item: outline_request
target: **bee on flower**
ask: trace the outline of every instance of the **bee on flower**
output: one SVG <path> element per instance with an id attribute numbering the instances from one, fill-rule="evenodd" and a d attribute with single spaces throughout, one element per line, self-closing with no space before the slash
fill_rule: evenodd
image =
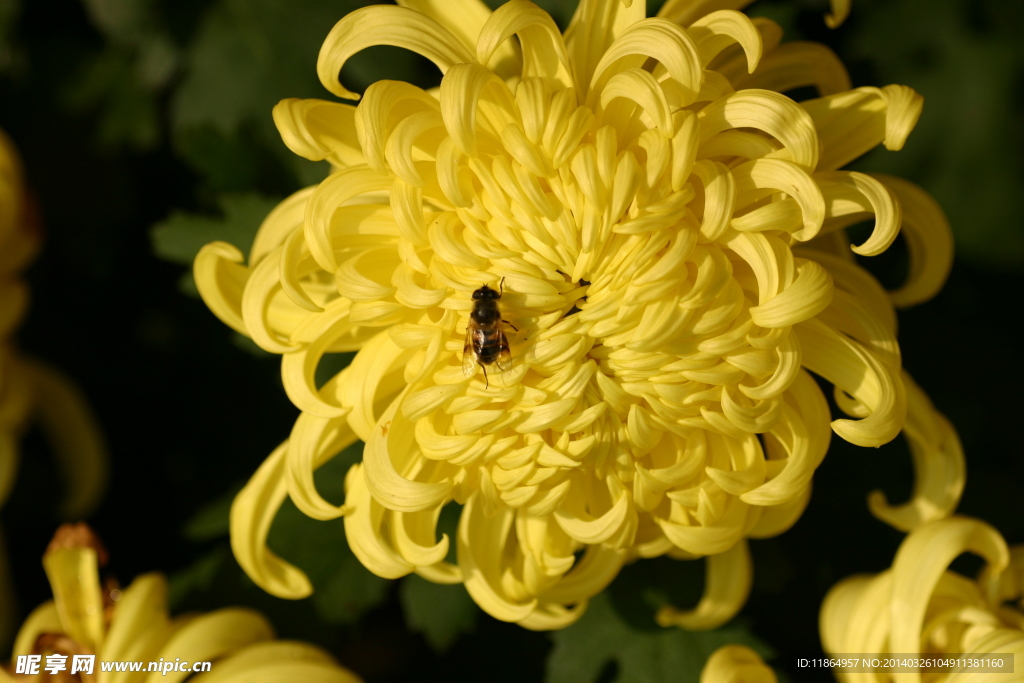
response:
<path id="1" fill-rule="evenodd" d="M 464 346 L 462 367 L 464 375 L 472 377 L 478 365 L 484 372 L 485 388 L 489 388 L 486 366 L 493 364 L 503 373 L 510 371 L 512 367 L 511 352 L 502 324 L 511 324 L 501 318 L 498 302 L 503 292 L 502 287 L 497 292 L 485 285 L 473 292 L 474 306 L 469 318 Z"/>
<path id="2" fill-rule="evenodd" d="M 391 579 L 414 572 L 437 583 L 461 583 L 489 614 L 536 630 L 571 624 L 626 563 L 650 557 L 709 558 L 706 596 L 694 610 L 663 610 L 659 623 L 709 629 L 735 615 L 750 588 L 748 539 L 777 535 L 800 517 L 832 433 L 861 446 L 885 445 L 906 426 L 919 474 L 915 494 L 904 506 L 872 498 L 874 514 L 903 529 L 949 514 L 959 498 L 964 472 L 954 432 L 917 429 L 942 419 L 902 371 L 893 310 L 931 298 L 946 278 L 951 258 L 950 229 L 933 199 L 902 179 L 838 170 L 879 144 L 898 151 L 921 114 L 921 97 L 905 86 L 852 89 L 842 62 L 823 45 L 781 42 L 779 25 L 709 2 L 668 1 L 657 17 L 646 17 L 644 2 L 582 0 L 564 35 L 548 14 L 527 0 L 511 0 L 492 12 L 479 0 L 401 0 L 398 6 L 365 7 L 342 18 L 322 45 L 317 72 L 330 93 L 359 104 L 288 98 L 273 110 L 282 139 L 296 154 L 333 165 L 325 181 L 288 197 L 263 222 L 248 258 L 226 242 L 208 244 L 195 259 L 195 278 L 203 299 L 220 320 L 282 358 L 283 385 L 302 416 L 235 501 L 231 541 L 240 564 L 259 585 L 277 596 L 298 598 L 312 591 L 306 575 L 265 547 L 267 530 L 285 496 L 317 520 L 344 517 L 348 542 L 365 567 Z M 431 60 L 443 74 L 438 90 L 385 79 L 357 96 L 338 80 L 349 57 L 374 44 L 408 48 Z M 492 351 L 507 380 L 499 385 L 466 364 L 466 340 L 481 283 L 504 282 L 500 314 L 517 325 L 503 369 L 504 344 L 469 346 L 470 358 L 486 366 Z M 883 253 L 902 231 L 911 251 L 910 279 L 889 293 L 853 259 Z M 316 492 L 313 471 L 360 439 L 365 443 L 362 462 L 348 470 L 344 505 L 332 505 Z M 325 353 L 358 351 L 351 365 L 318 388 L 313 375 Z M 462 506 L 455 540 L 436 533 L 438 515 L 448 505 Z M 844 418 L 834 420 L 813 373 L 832 383 Z M 852 246 L 843 229 L 873 218 L 874 230 L 864 243 Z M 800 104 L 780 93 L 808 86 L 821 95 Z M 836 3 L 831 22 L 841 21 L 847 4 Z"/>

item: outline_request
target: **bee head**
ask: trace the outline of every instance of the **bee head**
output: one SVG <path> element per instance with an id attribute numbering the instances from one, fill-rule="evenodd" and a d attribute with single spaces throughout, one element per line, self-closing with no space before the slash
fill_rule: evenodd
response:
<path id="1" fill-rule="evenodd" d="M 485 284 L 480 288 L 474 291 L 472 295 L 473 300 L 496 300 L 500 298 L 500 294 Z"/>

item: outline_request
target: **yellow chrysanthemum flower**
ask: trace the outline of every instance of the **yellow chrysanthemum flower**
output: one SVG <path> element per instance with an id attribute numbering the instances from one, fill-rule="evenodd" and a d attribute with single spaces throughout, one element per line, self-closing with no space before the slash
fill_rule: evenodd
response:
<path id="1" fill-rule="evenodd" d="M 922 98 L 905 86 L 853 89 L 839 59 L 821 44 L 781 43 L 779 25 L 732 10 L 745 2 L 670 0 L 657 17 L 645 18 L 644 2 L 583 0 L 564 36 L 547 13 L 525 0 L 511 0 L 492 13 L 478 0 L 405 0 L 352 12 L 334 27 L 321 50 L 318 69 L 324 87 L 342 98 L 359 99 L 338 82 L 339 70 L 355 52 L 382 43 L 410 49 L 430 59 L 443 73 L 440 89 L 429 91 L 395 80 L 374 83 L 356 106 L 318 100 L 283 100 L 273 113 L 285 143 L 299 155 L 333 163 L 329 178 L 286 199 L 262 224 L 248 259 L 226 242 L 207 245 L 194 262 L 198 290 L 217 317 L 267 350 L 281 355 L 284 388 L 303 415 L 237 499 L 231 515 L 235 556 L 256 583 L 277 596 L 302 597 L 312 589 L 304 574 L 265 548 L 266 533 L 285 495 L 318 520 L 344 516 L 349 543 L 361 562 L 381 577 L 416 573 L 436 582 L 461 583 L 490 615 L 537 629 L 563 628 L 633 559 L 669 554 L 683 558 L 710 556 L 708 593 L 695 612 L 663 611 L 660 623 L 707 629 L 731 617 L 745 598 L 751 572 L 744 538 L 777 535 L 799 517 L 831 437 L 829 407 L 810 371 L 835 384 L 837 402 L 853 418 L 831 421 L 832 430 L 855 444 L 878 447 L 899 434 L 910 406 L 913 426 L 940 420 L 922 394 L 902 380 L 893 305 L 912 305 L 935 294 L 952 260 L 949 227 L 933 200 L 904 180 L 836 170 L 879 144 L 899 150 L 920 114 Z M 908 429 L 920 473 L 913 501 L 899 508 L 873 498 L 875 513 L 904 529 L 951 512 L 959 498 L 964 472 L 954 433 Z M 465 336 L 478 287 L 502 291 L 499 306 L 513 360 L 502 381 L 480 373 Z M 853 260 L 885 251 L 902 228 L 912 255 L 909 281 L 889 294 Z M 345 504 L 323 500 L 314 486 L 313 470 L 359 439 L 366 443 L 362 461 L 347 473 Z M 456 564 L 445 562 L 450 540 L 435 533 L 440 509 L 453 502 L 461 505 Z M 319 388 L 313 375 L 324 354 L 359 350 L 350 366 Z M 852 251 L 843 229 L 873 217 L 874 232 Z M 799 104 L 779 92 L 813 85 L 822 96 Z"/>
<path id="2" fill-rule="evenodd" d="M 293 683 L 300 680 L 318 683 L 359 683 L 359 678 L 337 664 L 331 656 L 319 648 L 300 642 L 275 640 L 272 626 L 260 613 L 244 608 L 225 608 L 204 614 L 190 614 L 170 618 L 167 606 L 167 581 L 161 573 L 150 573 L 138 577 L 124 590 L 110 583 L 101 584 L 99 568 L 106 560 L 103 548 L 87 525 L 81 524 L 61 526 L 42 560 L 55 597 L 37 608 L 29 615 L 18 634 L 11 659 L 32 654 L 84 655 L 96 655 L 93 675 L 83 678 L 101 683 L 128 683 L 134 681 L 188 681 L 196 683 Z M 101 672 L 100 661 L 155 662 L 160 661 L 213 662 L 209 671 L 189 677 L 190 672 Z M 16 680 L 0 666 L 0 682 Z M 45 673 L 31 679 L 49 680 Z M 58 680 L 80 680 L 77 675 Z"/>
<path id="3" fill-rule="evenodd" d="M 767 666 L 756 652 L 748 647 L 740 645 L 728 645 L 720 648 L 713 653 L 706 663 L 701 673 L 701 683 L 777 683 L 778 678 L 773 670 Z"/>
<path id="4" fill-rule="evenodd" d="M 964 517 L 953 517 L 919 526 L 902 543 L 890 569 L 876 575 L 849 577 L 834 587 L 823 602 L 820 618 L 821 639 L 826 653 L 961 653 L 975 655 L 1012 652 L 1016 660 L 1013 673 L 930 674 L 923 679 L 936 682 L 955 681 L 997 682 L 1024 681 L 1024 546 L 1008 548 L 1001 534 L 985 522 Z M 976 581 L 948 570 L 950 563 L 965 551 L 976 554 L 988 563 Z M 840 681 L 922 681 L 920 673 L 886 674 L 850 673 L 838 675 Z"/>
<path id="5" fill-rule="evenodd" d="M 15 347 L 13 335 L 28 309 L 28 288 L 21 275 L 40 247 L 40 234 L 26 192 L 19 157 L 7 136 L 0 130 L 0 507 L 6 501 L 13 487 L 18 467 L 20 437 L 33 420 L 39 423 L 48 438 L 65 479 L 69 484 L 60 515 L 66 518 L 80 517 L 88 513 L 98 502 L 106 480 L 106 456 L 99 429 L 84 398 L 70 381 L 48 366 L 21 355 Z M 0 530 L 0 643 L 8 643 L 15 611 L 2 534 Z"/>

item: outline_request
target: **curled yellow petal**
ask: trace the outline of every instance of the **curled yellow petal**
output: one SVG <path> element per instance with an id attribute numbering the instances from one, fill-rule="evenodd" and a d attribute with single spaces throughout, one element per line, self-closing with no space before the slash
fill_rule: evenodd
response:
<path id="1" fill-rule="evenodd" d="M 881 491 L 873 491 L 868 498 L 869 507 L 875 516 L 902 531 L 909 531 L 925 523 L 948 516 L 957 507 L 964 488 L 966 476 L 963 450 L 956 432 L 951 423 L 935 410 L 927 396 L 905 372 L 902 376 L 908 397 L 908 413 L 904 431 L 914 464 L 915 474 L 913 493 L 910 502 L 897 506 L 890 505 Z"/>
<path id="2" fill-rule="evenodd" d="M 832 12 L 825 16 L 825 23 L 830 28 L 836 28 L 842 24 L 849 14 L 851 5 L 851 0 L 830 0 Z"/>
<path id="3" fill-rule="evenodd" d="M 799 519 L 806 508 L 811 496 L 812 487 L 809 482 L 794 497 L 790 497 L 786 502 L 768 507 L 763 508 L 757 523 L 750 529 L 749 537 L 754 539 L 769 538 L 776 536 L 790 529 Z"/>
<path id="4" fill-rule="evenodd" d="M 306 242 L 314 259 L 323 268 L 332 272 L 337 268 L 332 221 L 338 207 L 365 194 L 389 190 L 392 184 L 389 178 L 380 176 L 363 167 L 356 167 L 351 169 L 345 169 L 333 174 L 320 184 L 310 197 L 306 207 L 305 222 L 305 234 Z"/>
<path id="5" fill-rule="evenodd" d="M 724 97 L 710 104 L 699 112 L 701 127 L 701 145 L 717 134 L 730 129 L 749 127 L 764 131 L 783 144 L 790 156 L 791 161 L 806 170 L 812 170 L 819 166 L 818 151 L 818 134 L 815 129 L 815 121 L 801 107 L 785 96 L 768 90 L 744 90 Z"/>
<path id="6" fill-rule="evenodd" d="M 249 270 L 241 264 L 244 259 L 240 251 L 235 247 L 225 242 L 214 242 L 204 246 L 196 256 L 193 272 L 197 288 L 204 302 L 221 321 L 239 333 L 248 336 L 241 310 L 241 303 L 245 285 L 249 277 Z"/>
<path id="7" fill-rule="evenodd" d="M 693 174 L 700 180 L 704 187 L 705 201 L 703 221 L 701 225 L 701 236 L 708 241 L 714 241 L 719 239 L 729 227 L 735 206 L 735 178 L 725 165 L 709 160 L 699 160 L 693 166 Z"/>
<path id="8" fill-rule="evenodd" d="M 978 553 L 988 564 L 988 570 L 994 574 L 1001 572 L 1009 563 L 1009 554 L 1005 542 L 996 530 L 984 522 L 964 517 L 954 517 L 922 526 L 911 533 L 900 547 L 893 564 L 893 570 L 890 651 L 913 653 L 920 651 L 921 634 L 929 599 L 936 585 L 948 566 L 956 557 L 965 552 Z M 909 674 L 908 680 L 918 679 L 914 674 Z"/>
<path id="9" fill-rule="evenodd" d="M 691 37 L 677 25 L 659 18 L 647 18 L 628 27 L 602 56 L 595 69 L 589 85 L 591 92 L 597 91 L 600 82 L 623 69 L 641 65 L 645 58 L 652 58 L 661 64 L 682 90 L 684 106 L 692 102 L 699 92 L 702 79 L 702 71 L 699 53 Z M 635 59 L 622 59 L 628 57 Z"/>
<path id="10" fill-rule="evenodd" d="M 748 647 L 741 645 L 728 645 L 719 648 L 709 657 L 701 673 L 701 683 L 777 683 L 778 678 L 772 669 L 766 665 L 758 654 Z"/>
<path id="11" fill-rule="evenodd" d="M 828 405 L 811 377 L 804 371 L 800 371 L 786 397 L 779 422 L 768 431 L 768 449 L 774 460 L 781 460 L 780 456 L 785 454 L 784 467 L 764 484 L 743 494 L 741 500 L 754 505 L 777 505 L 798 497 L 808 485 L 814 472 L 825 456 L 830 441 L 830 432 L 825 425 L 828 418 Z"/>
<path id="12" fill-rule="evenodd" d="M 891 85 L 881 89 L 869 87 L 856 89 L 802 102 L 800 106 L 809 114 L 822 145 L 822 152 L 816 168 L 820 170 L 834 170 L 850 162 L 883 142 L 888 150 L 900 150 L 919 118 L 923 102 L 921 96 L 905 86 Z"/>
<path id="13" fill-rule="evenodd" d="M 260 226 L 255 236 L 249 257 L 250 265 L 255 266 L 267 255 L 278 247 L 284 244 L 293 234 L 302 232 L 301 227 L 304 221 L 305 207 L 309 197 L 315 190 L 314 186 L 305 188 L 294 193 L 285 199 L 266 216 Z M 307 310 L 317 310 L 317 306 Z M 286 246 L 286 253 L 290 253 Z M 284 263 L 281 270 L 284 271 Z"/>
<path id="14" fill-rule="evenodd" d="M 936 201 L 919 187 L 903 179 L 886 175 L 874 175 L 877 179 L 894 192 L 902 207 L 902 233 L 905 237 L 910 255 L 909 279 L 898 289 L 890 293 L 893 303 L 900 307 L 908 307 L 932 298 L 946 281 L 952 265 L 953 251 L 952 231 L 944 213 Z"/>
<path id="15" fill-rule="evenodd" d="M 802 259 L 796 259 L 797 277 L 793 284 L 768 301 L 750 309 L 750 315 L 755 324 L 768 328 L 789 326 L 806 320 L 816 315 L 826 308 L 832 300 L 833 286 L 831 275 L 816 262 Z"/>
<path id="16" fill-rule="evenodd" d="M 902 211 L 894 194 L 879 181 L 869 176 L 854 172 L 824 172 L 814 176 L 821 186 L 828 206 L 825 224 L 831 229 L 843 228 L 856 223 L 873 214 L 875 225 L 871 235 L 862 245 L 850 247 L 854 252 L 864 256 L 874 256 L 886 250 L 896 238 L 902 219 Z"/>
<path id="17" fill-rule="evenodd" d="M 316 161 L 327 159 L 336 165 L 355 165 L 363 162 L 364 158 L 355 131 L 355 116 L 356 108 L 350 105 L 313 99 L 288 98 L 279 102 L 273 109 L 273 119 L 285 145 L 294 153 L 305 158 Z"/>
<path id="18" fill-rule="evenodd" d="M 494 551 L 504 547 L 513 522 L 514 513 L 507 509 L 490 518 L 484 515 L 477 494 L 464 505 L 460 521 L 458 535 L 459 564 L 462 570 L 466 588 L 477 603 L 491 615 L 500 620 L 518 622 L 528 617 L 536 609 L 537 599 L 513 600 L 502 589 L 501 553 Z"/>
<path id="19" fill-rule="evenodd" d="M 264 350 L 273 353 L 285 353 L 298 348 L 288 340 L 292 326 L 301 319 L 302 309 L 297 306 L 284 294 L 280 277 L 280 266 L 282 249 L 274 250 L 252 270 L 243 293 L 241 310 L 243 322 L 253 341 Z M 284 306 L 289 309 L 287 313 L 281 310 Z"/>
<path id="20" fill-rule="evenodd" d="M 354 126 L 358 135 L 359 143 L 366 156 L 366 163 L 373 169 L 379 172 L 386 171 L 389 166 L 386 153 L 388 141 L 401 121 L 423 112 L 439 112 L 439 106 L 436 98 L 419 88 L 410 84 L 398 81 L 378 81 L 368 87 L 362 100 L 356 110 Z"/>
<path id="21" fill-rule="evenodd" d="M 614 75 L 605 85 L 600 94 L 601 107 L 607 109 L 612 102 L 620 98 L 639 106 L 652 118 L 656 127 L 668 138 L 674 131 L 671 112 L 663 90 L 651 74 L 641 69 L 630 69 Z"/>
<path id="22" fill-rule="evenodd" d="M 703 16 L 688 27 L 687 31 L 693 38 L 701 57 L 703 65 L 707 66 L 721 51 L 733 43 L 737 43 L 742 47 L 747 59 L 748 72 L 753 73 L 758 66 L 762 53 L 762 42 L 760 33 L 747 16 L 735 10 L 720 10 Z"/>
<path id="23" fill-rule="evenodd" d="M 371 496 L 366 481 L 363 464 L 356 464 L 351 467 L 345 478 L 346 507 L 350 508 L 344 519 L 346 537 L 353 552 L 363 565 L 376 575 L 386 578 L 398 578 L 406 575 L 414 571 L 414 566 L 403 558 L 392 545 L 388 536 L 383 531 L 384 525 L 389 522 L 393 513 L 378 502 Z"/>
<path id="24" fill-rule="evenodd" d="M 286 482 L 286 458 L 288 446 L 286 442 L 276 448 L 236 497 L 231 507 L 230 524 L 230 536 L 233 553 L 240 566 L 255 583 L 268 592 L 281 598 L 296 599 L 308 596 L 312 591 L 312 585 L 304 573 L 275 554 L 266 545 L 267 536 L 274 518 L 287 495 Z"/>
<path id="25" fill-rule="evenodd" d="M 781 191 L 793 199 L 799 207 L 802 214 L 802 229 L 793 231 L 793 238 L 800 241 L 807 241 L 814 238 L 822 227 L 826 214 L 826 207 L 821 190 L 813 178 L 798 165 L 783 160 L 766 158 L 751 160 L 734 169 L 733 173 L 741 199 L 738 203 L 742 207 L 748 205 L 753 198 L 764 194 L 769 190 Z"/>
<path id="26" fill-rule="evenodd" d="M 573 501 L 584 502 L 579 497 L 570 497 L 565 506 L 555 512 L 555 518 L 563 530 L 572 537 L 584 543 L 593 544 L 601 543 L 611 538 L 622 526 L 625 522 L 630 508 L 628 496 L 623 492 L 613 505 L 596 517 L 589 514 L 579 506 L 572 506 Z"/>
<path id="27" fill-rule="evenodd" d="M 750 591 L 753 577 L 751 557 L 745 540 L 741 540 L 731 550 L 706 558 L 706 576 L 704 593 L 699 602 L 692 610 L 682 611 L 670 606 L 660 608 L 655 618 L 662 627 L 675 626 L 689 630 L 710 630 L 725 624 L 735 616 L 745 603 Z"/>
<path id="28" fill-rule="evenodd" d="M 492 16 L 493 10 L 480 0 L 398 0 L 396 4 L 409 8 L 426 15 L 447 29 L 470 51 L 474 50 L 479 36 L 488 19 Z M 491 66 L 495 71 L 505 77 L 511 76 L 520 64 L 514 47 L 506 42 L 498 47 L 494 55 L 485 65 Z"/>
<path id="29" fill-rule="evenodd" d="M 362 378 L 359 382 L 339 380 L 336 391 L 344 408 L 351 411 L 348 415 L 348 423 L 362 441 L 369 443 L 379 430 L 379 425 L 384 423 L 377 413 L 389 405 L 402 388 L 404 378 L 401 371 L 403 363 L 408 360 L 412 352 L 395 344 L 387 332 L 380 332 L 365 342 L 348 369 L 349 374 Z"/>
<path id="30" fill-rule="evenodd" d="M 743 532 L 748 512 L 747 504 L 734 499 L 726 502 L 724 511 L 717 520 L 705 525 L 688 525 L 678 524 L 670 520 L 656 517 L 655 520 L 668 539 L 678 548 L 695 555 L 713 555 L 726 551 L 738 542 Z"/>
<path id="31" fill-rule="evenodd" d="M 507 104 L 514 100 L 505 83 L 490 71 L 477 64 L 460 64 L 452 68 L 442 81 L 440 93 L 441 111 L 446 127 L 455 143 L 462 152 L 471 157 L 477 156 L 478 136 L 477 126 L 478 110 L 483 98 L 492 97 Z"/>
<path id="32" fill-rule="evenodd" d="M 607 51 L 608 47 L 629 28 L 645 17 L 645 8 L 642 2 L 605 2 L 601 0 L 581 0 L 565 33 L 565 38 L 573 69 L 573 77 L 576 88 L 586 96 L 587 86 L 596 69 L 598 62 Z"/>
<path id="33" fill-rule="evenodd" d="M 325 419 L 303 413 L 296 422 L 288 441 L 287 468 L 287 488 L 289 496 L 300 510 L 311 517 L 322 520 L 334 519 L 346 513 L 349 509 L 344 505 L 334 505 L 327 502 L 317 491 L 313 476 L 314 471 L 358 440 L 344 418 Z"/>
<path id="34" fill-rule="evenodd" d="M 844 579 L 831 588 L 823 601 L 819 616 L 819 630 L 823 647 L 826 652 L 842 652 L 855 641 L 850 637 L 852 625 L 866 610 L 861 607 L 862 599 L 866 594 L 868 588 L 881 582 L 869 576 L 857 576 Z M 887 571 L 884 576 L 891 579 Z M 889 615 L 884 615 L 887 623 Z"/>
<path id="35" fill-rule="evenodd" d="M 496 9 L 490 16 L 480 31 L 476 47 L 476 58 L 483 66 L 488 63 L 497 48 L 514 35 L 518 36 L 523 55 L 522 79 L 543 78 L 555 85 L 571 85 L 571 68 L 568 55 L 559 29 L 549 14 L 527 0 L 511 0 Z"/>
<path id="36" fill-rule="evenodd" d="M 805 366 L 813 372 L 827 378 L 839 388 L 854 397 L 871 412 L 861 420 L 835 420 L 831 426 L 842 438 L 861 446 L 879 446 L 892 440 L 901 429 L 906 415 L 906 393 L 899 375 L 892 369 L 879 362 L 873 353 L 852 340 L 838 334 L 818 321 L 811 319 L 800 324 L 798 328 Z"/>
<path id="37" fill-rule="evenodd" d="M 334 26 L 321 48 L 317 64 L 317 72 L 321 82 L 330 92 L 345 99 L 359 99 L 359 95 L 344 88 L 338 78 L 341 69 L 350 57 L 365 48 L 377 45 L 388 45 L 408 49 L 429 59 L 444 73 L 454 64 L 474 62 L 474 58 L 464 45 L 446 29 L 426 15 L 404 7 L 372 6 L 352 11 Z"/>
<path id="38" fill-rule="evenodd" d="M 408 424 L 399 424 L 405 418 L 397 413 L 401 401 L 399 397 L 393 401 L 388 409 L 380 418 L 379 425 L 391 425 L 386 429 L 375 429 L 366 443 L 364 454 L 364 463 L 367 483 L 373 497 L 391 510 L 413 512 L 437 506 L 447 499 L 452 487 L 450 482 L 422 482 L 407 478 L 410 473 L 405 465 L 413 460 L 413 431 Z"/>

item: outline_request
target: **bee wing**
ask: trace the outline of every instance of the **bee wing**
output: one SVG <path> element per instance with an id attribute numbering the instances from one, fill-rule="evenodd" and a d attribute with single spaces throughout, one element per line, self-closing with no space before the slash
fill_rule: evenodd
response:
<path id="1" fill-rule="evenodd" d="M 496 359 L 496 364 L 498 368 L 503 374 L 511 371 L 513 364 L 508 341 L 500 321 L 498 321 L 497 326 L 499 346 L 499 352 Z"/>
<path id="2" fill-rule="evenodd" d="M 466 332 L 463 353 L 462 369 L 465 376 L 470 377 L 475 374 L 477 365 L 477 359 L 473 348 L 472 331 L 470 326 Z"/>

